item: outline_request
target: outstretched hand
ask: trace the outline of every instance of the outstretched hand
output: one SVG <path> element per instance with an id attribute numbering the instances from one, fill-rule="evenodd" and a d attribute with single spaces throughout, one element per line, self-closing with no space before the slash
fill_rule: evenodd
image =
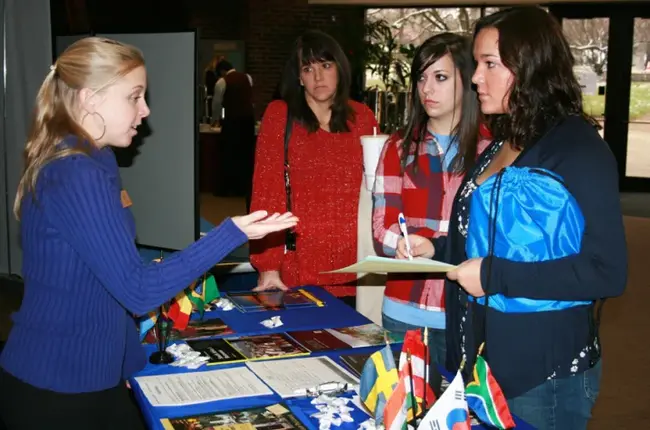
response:
<path id="1" fill-rule="evenodd" d="M 261 239 L 270 233 L 287 229 L 294 227 L 298 222 L 298 218 L 289 212 L 283 214 L 275 213 L 269 216 L 267 211 L 257 211 L 244 216 L 238 216 L 232 217 L 232 221 L 241 231 L 245 233 L 249 240 Z"/>

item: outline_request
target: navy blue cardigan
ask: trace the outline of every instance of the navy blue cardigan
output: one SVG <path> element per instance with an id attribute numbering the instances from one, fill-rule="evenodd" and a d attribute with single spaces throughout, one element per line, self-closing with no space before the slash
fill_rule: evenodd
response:
<path id="1" fill-rule="evenodd" d="M 576 198 L 585 218 L 585 231 L 580 254 L 556 260 L 531 263 L 515 262 L 493 257 L 489 284 L 490 294 L 499 293 L 506 296 L 536 299 L 593 301 L 622 294 L 626 285 L 627 273 L 627 250 L 619 196 L 617 166 L 611 151 L 592 125 L 581 117 L 569 117 L 551 129 L 536 143 L 522 152 L 512 166 L 546 168 L 560 175 L 567 189 Z M 485 312 L 485 307 L 467 304 L 467 294 L 457 283 L 446 280 L 447 341 L 447 368 L 457 370 L 461 362 L 460 327 L 465 308 L 470 307 L 469 318 L 480 319 L 486 324 L 473 324 L 465 334 L 468 362 L 465 368 L 467 376 L 473 365 L 479 336 L 486 339 L 486 357 L 506 396 L 512 398 L 540 385 L 551 375 L 561 378 L 571 374 L 568 369 L 586 345 L 598 342 L 593 323 L 593 306 L 582 306 L 559 311 L 522 314 L 504 314 L 490 309 L 478 318 L 476 312 Z M 458 206 L 453 206 L 448 236 L 435 239 L 436 258 L 457 265 L 466 260 L 465 239 L 458 229 Z M 487 259 L 483 259 L 481 270 L 482 286 L 488 285 Z M 466 181 L 476 172 L 469 172 Z M 483 162 L 482 156 L 477 165 Z"/>

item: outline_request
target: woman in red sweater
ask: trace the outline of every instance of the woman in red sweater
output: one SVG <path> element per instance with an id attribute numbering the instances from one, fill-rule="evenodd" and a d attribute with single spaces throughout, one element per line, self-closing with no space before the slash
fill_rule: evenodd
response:
<path id="1" fill-rule="evenodd" d="M 329 35 L 316 31 L 309 31 L 297 39 L 284 71 L 281 86 L 282 101 L 274 101 L 268 106 L 263 118 L 257 143 L 251 210 L 262 207 L 269 211 L 285 211 L 290 197 L 291 211 L 301 219 L 300 226 L 291 234 L 271 234 L 264 239 L 250 243 L 251 263 L 260 273 L 257 290 L 278 289 L 306 285 L 321 285 L 338 297 L 349 297 L 348 303 L 353 304 L 356 291 L 356 274 L 322 274 L 322 272 L 340 268 L 356 262 L 357 252 L 357 214 L 363 171 L 363 160 L 360 136 L 372 134 L 377 122 L 369 108 L 348 98 L 351 80 L 349 63 L 339 44 Z M 289 187 L 285 183 L 285 156 L 284 143 L 287 112 L 291 118 L 290 136 L 287 154 Z"/>

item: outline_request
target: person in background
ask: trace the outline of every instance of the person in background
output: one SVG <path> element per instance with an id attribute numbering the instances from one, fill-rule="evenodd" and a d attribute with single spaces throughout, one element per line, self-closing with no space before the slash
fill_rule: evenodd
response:
<path id="1" fill-rule="evenodd" d="M 481 111 L 486 115 L 494 140 L 467 175 L 454 204 L 448 237 L 433 240 L 414 236 L 414 254 L 439 259 L 459 266 L 448 275 L 446 286 L 447 322 L 447 369 L 456 369 L 466 359 L 465 373 L 470 373 L 477 354 L 481 336 L 485 339 L 485 356 L 508 401 L 511 412 L 538 429 L 586 429 L 599 390 L 602 370 L 601 346 L 598 334 L 599 312 L 594 312 L 594 303 L 600 299 L 621 295 L 626 285 L 627 251 L 620 202 L 616 161 L 607 144 L 599 135 L 596 122 L 583 112 L 581 88 L 573 72 L 574 59 L 560 24 L 543 9 L 536 7 L 519 7 L 500 11 L 479 20 L 474 31 L 473 52 L 477 67 L 473 79 L 479 95 Z M 466 247 L 469 226 L 474 231 L 488 231 L 489 225 L 471 226 L 472 195 L 491 177 L 509 166 L 516 168 L 530 168 L 557 176 L 563 188 L 575 199 L 585 222 L 578 252 L 562 258 L 525 262 L 492 256 L 467 259 Z M 477 303 L 476 298 L 499 295 L 509 300 L 528 300 L 526 309 L 512 312 L 501 311 Z M 542 195 L 539 202 L 527 201 L 527 206 L 540 211 L 556 195 Z M 526 223 L 498 227 L 526 234 Z M 536 309 L 538 301 L 552 301 L 554 309 Z M 559 217 L 562 212 L 544 214 L 546 218 Z M 521 235 L 521 245 L 525 248 L 526 238 Z M 558 232 L 548 232 L 549 238 Z"/>
<path id="2" fill-rule="evenodd" d="M 490 140 L 480 135 L 478 100 L 471 84 L 474 64 L 471 53 L 471 41 L 462 35 L 443 33 L 428 39 L 416 50 L 411 68 L 411 106 L 407 126 L 390 137 L 381 154 L 374 191 L 373 233 L 377 255 L 396 256 L 404 242 L 398 222 L 398 214 L 404 213 L 408 233 L 430 238 L 447 234 L 452 202 L 464 174 L 473 167 L 477 154 L 477 145 L 482 151 Z M 390 332 L 403 333 L 410 329 L 428 327 L 431 364 L 445 364 L 445 322 L 444 279 L 430 275 L 393 274 L 388 276 L 382 310 L 383 327 Z M 432 381 L 435 389 L 440 388 L 436 381 Z"/>
<path id="3" fill-rule="evenodd" d="M 204 83 L 206 91 L 206 106 L 207 108 L 206 117 L 213 118 L 212 104 L 214 93 L 215 85 L 218 79 L 215 70 L 220 58 L 219 56 L 214 56 L 207 66 L 204 72 Z"/>
<path id="4" fill-rule="evenodd" d="M 213 120 L 218 123 L 223 120 L 222 113 L 237 117 L 247 116 L 251 115 L 253 103 L 253 97 L 252 93 L 253 81 L 252 77 L 248 74 L 237 71 L 232 64 L 222 57 L 216 64 L 213 72 L 216 77 L 216 81 L 213 87 Z"/>
<path id="5" fill-rule="evenodd" d="M 213 121 L 221 126 L 221 142 L 219 146 L 219 157 L 225 161 L 220 164 L 222 170 L 217 189 L 222 191 L 218 194 L 229 196 L 244 196 L 246 203 L 246 212 L 250 212 L 250 205 L 252 189 L 252 181 L 255 152 L 255 122 L 253 102 L 253 82 L 250 75 L 237 71 L 227 60 L 221 59 L 214 70 L 218 78 L 214 88 L 213 105 Z"/>
<path id="6" fill-rule="evenodd" d="M 252 209 L 263 208 L 287 210 L 287 195 L 291 203 L 291 211 L 300 218 L 300 227 L 295 232 L 295 249 L 291 243 L 293 234 L 274 234 L 250 243 L 251 263 L 260 272 L 257 290 L 278 289 L 306 285 L 320 285 L 353 306 L 356 287 L 356 274 L 322 274 L 322 272 L 340 268 L 357 262 L 357 217 L 363 172 L 362 149 L 359 136 L 372 134 L 377 124 L 372 112 L 365 105 L 349 100 L 349 91 L 351 79 L 349 63 L 339 44 L 330 36 L 318 31 L 308 31 L 297 39 L 283 73 L 281 91 L 283 100 L 273 101 L 266 109 L 258 138 L 253 189 Z M 284 139 L 288 111 L 293 119 L 288 146 L 288 171 L 289 185 L 285 184 L 285 158 Z"/>
<path id="7" fill-rule="evenodd" d="M 135 244 L 136 229 L 128 195 L 121 185 L 119 169 L 111 147 L 122 148 L 129 146 L 142 121 L 150 112 L 145 100 L 147 82 L 143 56 L 137 48 L 108 39 L 92 37 L 76 41 L 62 53 L 45 78 L 37 96 L 34 116 L 25 151 L 25 167 L 17 192 L 14 209 L 21 222 L 25 292 L 20 309 L 13 317 L 13 326 L 0 357 L 0 418 L 9 430 L 39 429 L 64 423 L 67 429 L 85 429 L 91 421 L 94 429 L 143 429 L 137 408 L 131 401 L 125 381 L 145 366 L 146 356 L 139 339 L 133 315 L 143 315 L 169 300 L 236 248 L 250 239 L 259 239 L 268 233 L 296 226 L 297 218 L 289 214 L 267 216 L 265 211 L 227 219 L 201 239 L 159 263 L 143 263 Z"/>

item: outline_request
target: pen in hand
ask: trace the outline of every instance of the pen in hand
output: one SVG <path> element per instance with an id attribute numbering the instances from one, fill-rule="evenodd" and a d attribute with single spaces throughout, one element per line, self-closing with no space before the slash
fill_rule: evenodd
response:
<path id="1" fill-rule="evenodd" d="M 404 216 L 401 212 L 398 217 L 398 224 L 404 238 L 409 260 L 413 259 L 411 251 L 410 243 L 409 242 L 406 221 Z"/>

